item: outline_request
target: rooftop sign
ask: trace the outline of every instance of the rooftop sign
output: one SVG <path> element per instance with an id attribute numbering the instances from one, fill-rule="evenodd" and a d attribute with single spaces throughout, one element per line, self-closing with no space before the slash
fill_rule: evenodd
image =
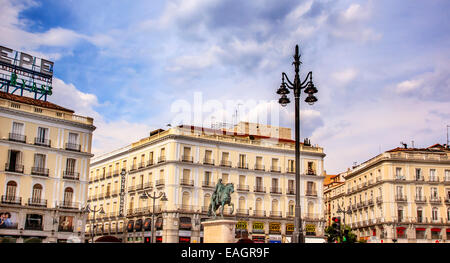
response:
<path id="1" fill-rule="evenodd" d="M 32 56 L 26 53 L 17 51 L 0 45 L 0 91 L 4 91 L 13 94 L 17 92 L 22 96 L 27 93 L 33 93 L 35 99 L 40 99 L 47 100 L 47 95 L 52 95 L 52 90 L 53 62 L 40 58 Z"/>

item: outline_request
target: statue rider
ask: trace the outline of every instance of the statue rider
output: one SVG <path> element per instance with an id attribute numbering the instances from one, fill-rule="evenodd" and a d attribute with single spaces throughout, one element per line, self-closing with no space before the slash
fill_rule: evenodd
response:
<path id="1" fill-rule="evenodd" d="M 222 178 L 220 178 L 216 186 L 215 191 L 213 194 L 213 200 L 215 200 L 215 203 L 218 204 L 220 203 L 221 199 L 221 193 L 222 193 L 225 186 L 224 185 L 222 182 Z"/>

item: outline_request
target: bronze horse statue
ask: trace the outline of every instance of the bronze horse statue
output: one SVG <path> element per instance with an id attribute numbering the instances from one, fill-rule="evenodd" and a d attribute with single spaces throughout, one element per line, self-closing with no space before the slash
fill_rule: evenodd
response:
<path id="1" fill-rule="evenodd" d="M 225 185 L 223 185 L 220 180 L 216 187 L 216 190 L 212 196 L 210 200 L 210 203 L 208 212 L 208 216 L 214 216 L 215 219 L 216 217 L 216 210 L 220 208 L 220 212 L 221 218 L 223 218 L 223 214 L 224 206 L 227 205 L 232 206 L 232 209 L 231 214 L 233 214 L 234 210 L 234 205 L 231 201 L 231 193 L 234 193 L 234 187 L 233 183 L 229 183 Z"/>

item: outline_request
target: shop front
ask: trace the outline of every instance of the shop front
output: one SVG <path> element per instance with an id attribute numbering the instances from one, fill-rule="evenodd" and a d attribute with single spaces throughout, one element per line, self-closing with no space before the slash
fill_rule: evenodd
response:
<path id="1" fill-rule="evenodd" d="M 269 243 L 281 243 L 282 238 L 281 233 L 281 223 L 277 222 L 273 222 L 269 223 Z"/>
<path id="2" fill-rule="evenodd" d="M 285 238 L 285 243 L 292 243 L 292 237 L 294 230 L 294 224 L 286 224 L 285 235 L 286 235 Z"/>
<path id="3" fill-rule="evenodd" d="M 191 233 L 192 227 L 192 219 L 189 217 L 180 217 L 179 220 L 179 243 L 189 243 L 191 242 L 191 238 L 192 232 Z"/>
<path id="4" fill-rule="evenodd" d="M 254 242 L 255 243 L 265 243 L 265 236 L 264 223 L 262 222 L 253 222 L 252 227 L 252 239 Z"/>
<path id="5" fill-rule="evenodd" d="M 236 239 L 240 239 L 241 238 L 243 233 L 247 233 L 248 235 L 248 222 L 246 221 L 238 221 L 235 228 L 235 237 Z"/>

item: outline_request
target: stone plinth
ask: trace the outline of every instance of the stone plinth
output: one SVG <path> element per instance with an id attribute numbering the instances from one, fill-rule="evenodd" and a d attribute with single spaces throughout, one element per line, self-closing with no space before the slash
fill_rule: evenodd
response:
<path id="1" fill-rule="evenodd" d="M 235 243 L 235 228 L 237 221 L 233 220 L 219 219 L 207 221 L 200 223 L 204 226 L 204 230 L 203 243 Z"/>

